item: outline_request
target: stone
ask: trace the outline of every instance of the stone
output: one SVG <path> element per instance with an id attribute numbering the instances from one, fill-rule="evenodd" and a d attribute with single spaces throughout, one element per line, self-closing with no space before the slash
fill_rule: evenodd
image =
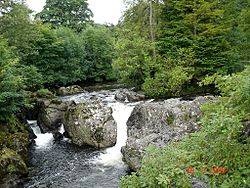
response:
<path id="1" fill-rule="evenodd" d="M 17 184 L 21 177 L 26 177 L 28 173 L 28 169 L 24 161 L 20 155 L 18 153 L 11 149 L 7 148 L 0 150 L 0 187 L 11 187 Z"/>
<path id="2" fill-rule="evenodd" d="M 64 119 L 64 123 L 65 130 L 68 134 L 72 141 L 74 143 L 80 146 L 85 145 L 92 146 L 98 148 L 104 148 L 113 146 L 116 144 L 117 132 L 117 127 L 116 123 L 113 118 L 112 113 L 112 109 L 106 105 L 102 102 L 96 99 L 91 99 L 81 103 L 70 106 L 65 114 Z"/>
<path id="3" fill-rule="evenodd" d="M 197 120 L 201 117 L 201 113 L 200 106 L 208 101 L 214 100 L 214 97 L 210 96 L 206 97 L 198 97 L 191 101 L 185 101 L 177 98 L 175 99 L 169 99 L 164 101 L 158 102 L 152 102 L 150 103 L 146 102 L 138 104 L 134 109 L 127 123 L 128 129 L 128 138 L 126 144 L 122 149 L 123 159 L 129 166 L 132 170 L 137 171 L 141 166 L 140 162 L 145 153 L 145 149 L 150 145 L 153 145 L 158 147 L 162 147 L 166 146 L 169 142 L 174 141 L 178 141 L 188 134 L 199 130 L 200 127 Z"/>
<path id="4" fill-rule="evenodd" d="M 57 95 L 63 96 L 76 94 L 85 92 L 84 89 L 77 85 L 74 85 L 66 87 L 61 87 L 59 88 L 57 93 L 59 94 Z"/>
<path id="5" fill-rule="evenodd" d="M 123 102 L 135 102 L 145 100 L 146 98 L 144 94 L 138 93 L 134 91 L 126 89 L 121 89 L 117 91 L 115 95 L 115 99 L 118 101 Z"/>
<path id="6" fill-rule="evenodd" d="M 57 130 L 61 125 L 63 121 L 63 117 L 68 105 L 70 105 L 70 102 L 64 102 L 58 99 L 54 99 L 50 100 L 51 99 L 44 99 L 46 100 L 41 100 L 37 103 L 39 103 L 39 111 L 37 123 L 40 128 L 42 133 L 49 132 Z"/>

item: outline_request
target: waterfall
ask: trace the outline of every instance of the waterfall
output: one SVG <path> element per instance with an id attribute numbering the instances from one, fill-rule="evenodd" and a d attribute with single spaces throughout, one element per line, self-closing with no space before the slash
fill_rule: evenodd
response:
<path id="1" fill-rule="evenodd" d="M 41 133 L 41 131 L 38 125 L 37 126 L 37 121 L 33 121 L 29 120 L 28 123 L 33 131 L 34 133 L 37 137 L 35 140 L 37 150 L 38 149 L 44 149 L 50 146 L 52 146 L 54 139 L 53 134 L 51 133 L 44 133 L 46 134 Z"/>
<path id="2" fill-rule="evenodd" d="M 117 142 L 115 146 L 110 148 L 106 149 L 103 154 L 100 155 L 96 162 L 105 165 L 112 165 L 123 164 L 122 162 L 121 164 L 122 156 L 121 151 L 121 147 L 125 146 L 127 138 L 127 127 L 126 123 L 134 107 L 133 105 L 124 104 L 122 103 L 116 102 L 116 103 L 109 104 L 113 110 L 113 114 L 112 114 L 117 124 Z"/>
<path id="3" fill-rule="evenodd" d="M 139 103 L 121 103 L 115 100 L 115 91 L 98 91 L 63 97 L 61 99 L 64 101 L 74 101 L 75 103 L 79 103 L 95 97 L 100 100 L 105 104 L 111 107 L 113 111 L 112 115 L 117 125 L 117 141 L 115 146 L 105 149 L 99 150 L 89 147 L 79 147 L 71 143 L 71 139 L 64 138 L 58 142 L 54 142 L 53 133 L 42 133 L 36 121 L 29 121 L 28 123 L 37 137 L 35 140 L 36 144 L 35 150 L 32 150 L 32 155 L 31 162 L 33 165 L 34 170 L 29 174 L 29 180 L 25 184 L 24 188 L 43 187 L 99 187 L 118 188 L 120 177 L 127 174 L 128 167 L 122 160 L 121 148 L 126 145 L 127 135 L 127 121 L 133 110 L 135 105 Z M 65 132 L 63 124 L 58 130 L 62 134 Z"/>

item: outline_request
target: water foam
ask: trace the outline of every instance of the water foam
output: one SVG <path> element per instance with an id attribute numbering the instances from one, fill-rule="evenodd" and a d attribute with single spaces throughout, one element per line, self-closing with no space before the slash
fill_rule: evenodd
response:
<path id="1" fill-rule="evenodd" d="M 113 165 L 122 164 L 121 162 L 122 160 L 121 147 L 125 146 L 127 138 L 127 127 L 126 123 L 134 107 L 134 106 L 116 102 L 116 103 L 109 104 L 113 110 L 113 114 L 112 114 L 117 124 L 117 142 L 115 146 L 110 148 L 106 149 L 103 154 L 100 155 L 96 162 L 105 165 Z"/>
<path id="2" fill-rule="evenodd" d="M 44 149 L 48 147 L 53 145 L 54 138 L 52 133 L 44 133 L 46 134 L 41 133 L 41 131 L 38 125 L 37 126 L 37 121 L 33 121 L 29 120 L 28 123 L 29 125 L 30 123 L 31 129 L 32 129 L 34 133 L 37 137 L 35 140 L 37 150 L 38 149 Z"/>

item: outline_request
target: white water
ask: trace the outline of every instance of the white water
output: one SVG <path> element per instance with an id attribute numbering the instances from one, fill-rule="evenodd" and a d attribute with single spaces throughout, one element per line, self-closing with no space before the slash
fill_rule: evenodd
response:
<path id="1" fill-rule="evenodd" d="M 105 149 L 103 153 L 100 154 L 100 156 L 92 160 L 93 163 L 105 165 L 106 166 L 123 165 L 122 160 L 121 148 L 126 145 L 127 135 L 127 127 L 126 123 L 135 105 L 140 102 L 134 103 L 123 103 L 117 102 L 114 98 L 114 94 L 110 93 L 107 95 L 103 95 L 99 93 L 93 92 L 87 95 L 85 94 L 80 94 L 66 97 L 62 100 L 70 101 L 74 101 L 78 103 L 85 99 L 89 96 L 97 95 L 102 101 L 107 102 L 110 107 L 112 108 L 113 112 L 113 117 L 117 124 L 117 141 L 115 146 L 110 148 Z M 28 121 L 37 137 L 35 140 L 37 149 L 44 149 L 53 145 L 54 138 L 52 133 L 48 133 L 42 134 L 38 126 L 36 121 Z M 59 129 L 59 131 L 62 135 L 65 132 L 63 124 Z M 70 140 L 65 138 L 62 140 L 70 142 Z"/>
<path id="2" fill-rule="evenodd" d="M 113 110 L 113 114 L 112 114 L 117 124 L 117 142 L 115 146 L 110 148 L 106 149 L 104 153 L 99 156 L 96 162 L 105 165 L 113 165 L 122 164 L 121 162 L 122 160 L 121 147 L 125 146 L 127 138 L 127 127 L 126 123 L 134 107 L 135 106 L 130 106 L 122 103 L 116 102 L 117 103 L 113 103 L 110 105 Z"/>
<path id="3" fill-rule="evenodd" d="M 28 122 L 30 125 L 34 133 L 37 137 L 35 140 L 37 150 L 38 149 L 44 149 L 48 147 L 52 146 L 54 138 L 52 133 L 48 133 L 42 134 L 40 129 L 37 124 L 37 121 L 28 121 Z"/>

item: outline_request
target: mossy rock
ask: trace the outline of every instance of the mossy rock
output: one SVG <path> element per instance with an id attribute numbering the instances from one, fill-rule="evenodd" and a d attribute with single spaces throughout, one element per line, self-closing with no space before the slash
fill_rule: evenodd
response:
<path id="1" fill-rule="evenodd" d="M 64 115 L 64 120 L 63 125 L 64 123 L 65 130 L 69 135 L 72 140 L 72 142 L 76 144 L 81 146 L 86 145 L 92 146 L 98 148 L 102 148 L 114 146 L 116 143 L 117 131 L 117 127 L 116 123 L 113 118 L 112 113 L 112 109 L 100 101 L 96 100 L 89 100 L 91 101 L 86 101 L 82 103 L 70 106 L 67 110 Z"/>
<path id="2" fill-rule="evenodd" d="M 12 176 L 20 176 L 18 177 L 26 176 L 28 173 L 28 169 L 24 161 L 20 155 L 15 151 L 11 149 L 7 148 L 5 148 L 0 151 L 0 183 L 3 183 L 3 180 Z"/>

